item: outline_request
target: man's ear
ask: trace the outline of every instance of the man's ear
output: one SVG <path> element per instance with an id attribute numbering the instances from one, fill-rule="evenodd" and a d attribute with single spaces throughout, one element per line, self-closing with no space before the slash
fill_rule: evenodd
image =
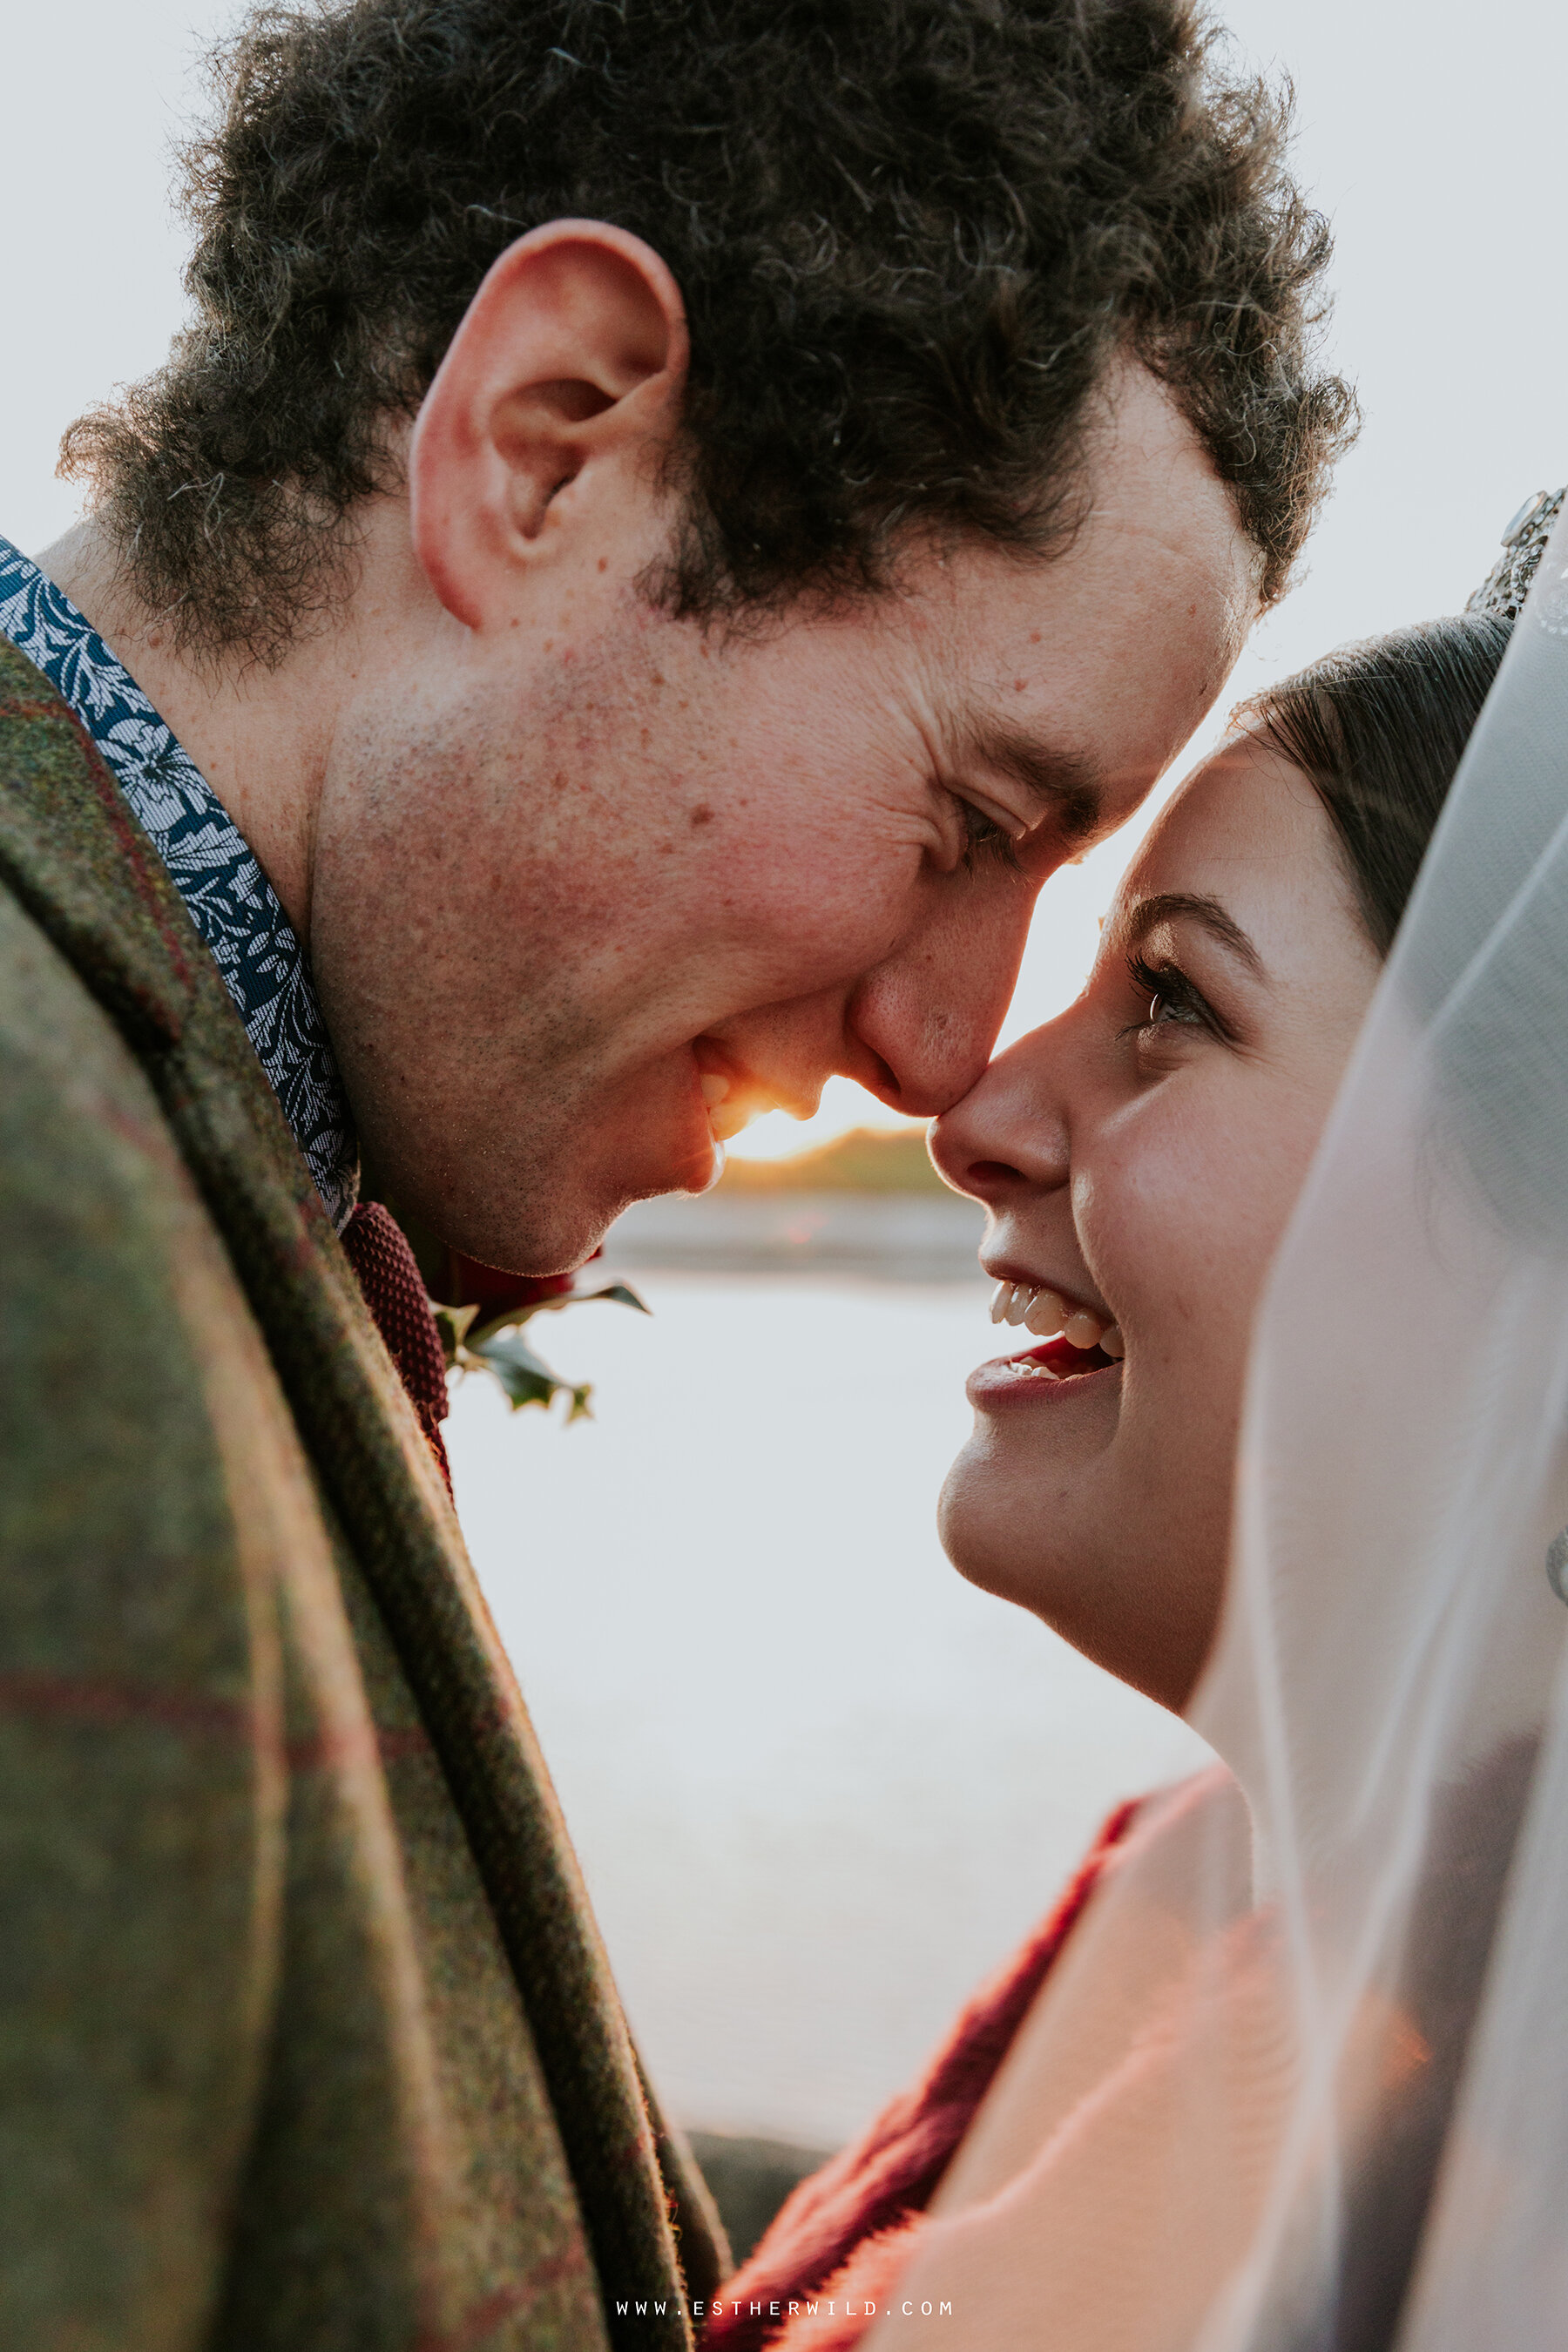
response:
<path id="1" fill-rule="evenodd" d="M 647 468 L 650 444 L 667 446 L 679 425 L 689 349 L 682 299 L 668 266 L 641 239 L 604 223 L 559 219 L 521 236 L 495 261 L 469 305 L 421 407 L 408 453 L 411 527 L 415 553 L 442 604 L 467 626 L 476 627 L 511 604 L 519 570 L 552 556 L 565 533 L 604 514 L 625 516 L 627 469 Z"/>

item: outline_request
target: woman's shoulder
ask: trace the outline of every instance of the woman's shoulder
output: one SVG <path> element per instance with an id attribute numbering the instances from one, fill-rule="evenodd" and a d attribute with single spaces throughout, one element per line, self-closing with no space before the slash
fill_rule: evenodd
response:
<path id="1" fill-rule="evenodd" d="M 750 2352 L 766 2343 L 787 2347 L 790 2303 L 860 2302 L 853 2281 L 869 2262 L 878 2277 L 902 2259 L 903 2239 L 928 2207 L 1026 2019 L 1100 1888 L 1130 1849 L 1169 1851 L 1173 1871 L 1198 1825 L 1232 1801 L 1230 1776 L 1216 1767 L 1113 1809 L 1046 1917 L 966 2002 L 919 2078 L 884 2108 L 863 2136 L 795 2190 L 744 2266 L 716 2297 L 704 2342 L 711 2352 Z"/>

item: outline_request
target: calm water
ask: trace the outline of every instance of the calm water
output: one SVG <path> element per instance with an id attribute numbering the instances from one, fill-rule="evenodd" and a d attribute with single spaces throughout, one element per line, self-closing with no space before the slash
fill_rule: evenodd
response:
<path id="1" fill-rule="evenodd" d="M 853 2131 L 918 2064 L 962 1998 L 1041 1914 L 1111 1802 L 1199 1763 L 1206 1752 L 1182 1726 L 1089 1665 L 1025 1614 L 964 1585 L 942 1559 L 931 1525 L 941 1475 L 968 1426 L 963 1375 L 994 1347 L 981 1283 L 890 1287 L 850 1281 L 650 1274 L 640 1280 L 655 1319 L 595 1304 L 531 1326 L 556 1369 L 595 1381 L 595 1422 L 567 1430 L 533 1411 L 513 1417 L 489 1382 L 468 1381 L 448 1426 L 460 1508 L 477 1564 L 549 1755 L 635 2028 L 670 2109 L 688 2125 L 768 2132 L 830 2145 Z"/>

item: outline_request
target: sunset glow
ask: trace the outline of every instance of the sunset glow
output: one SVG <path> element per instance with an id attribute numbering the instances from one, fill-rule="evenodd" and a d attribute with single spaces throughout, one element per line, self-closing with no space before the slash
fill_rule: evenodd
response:
<path id="1" fill-rule="evenodd" d="M 818 1111 L 810 1119 L 799 1120 L 777 1109 L 760 1118 L 725 1146 L 730 1159 L 765 1160 L 787 1159 L 817 1149 L 856 1128 L 895 1132 L 923 1125 L 892 1111 L 848 1078 L 835 1076 L 826 1082 Z"/>

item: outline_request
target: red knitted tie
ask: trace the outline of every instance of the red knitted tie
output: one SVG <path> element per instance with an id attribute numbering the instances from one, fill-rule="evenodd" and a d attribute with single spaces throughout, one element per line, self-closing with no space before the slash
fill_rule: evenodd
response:
<path id="1" fill-rule="evenodd" d="M 450 1495 L 452 1476 L 439 1424 L 449 1410 L 444 1351 L 417 1263 L 403 1231 L 387 1209 L 378 1202 L 362 1202 L 354 1208 L 341 1236 L 371 1314 L 379 1329 L 433 1451 Z"/>

